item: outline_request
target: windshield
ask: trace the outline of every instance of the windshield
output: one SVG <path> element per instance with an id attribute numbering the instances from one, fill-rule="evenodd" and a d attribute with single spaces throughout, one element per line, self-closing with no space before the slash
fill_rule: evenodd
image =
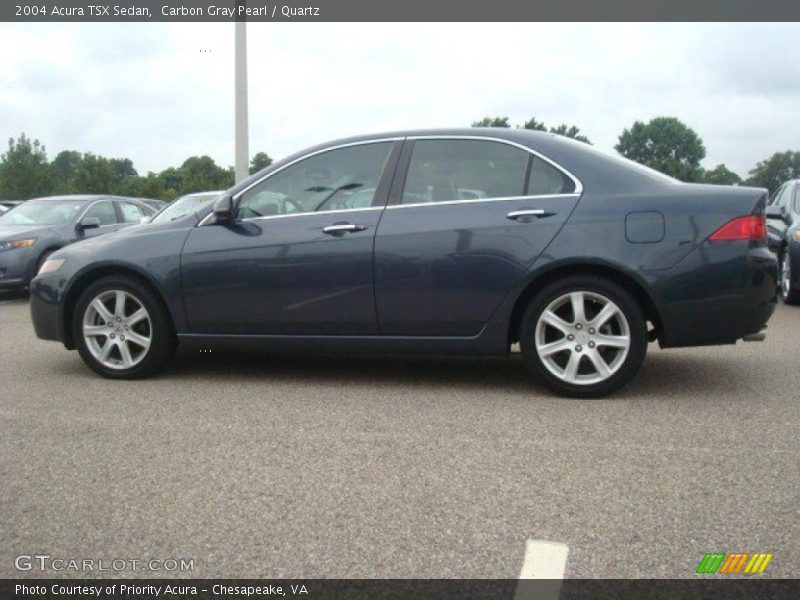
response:
<path id="1" fill-rule="evenodd" d="M 210 192 L 206 193 L 186 195 L 178 198 L 170 203 L 151 219 L 150 223 L 161 223 L 171 221 L 196 211 L 206 206 L 221 194 L 221 192 Z"/>
<path id="2" fill-rule="evenodd" d="M 53 226 L 67 223 L 78 214 L 85 204 L 84 200 L 69 199 L 71 200 L 29 200 L 19 205 L 12 210 L 0 215 L 0 225 L 41 226 Z"/>

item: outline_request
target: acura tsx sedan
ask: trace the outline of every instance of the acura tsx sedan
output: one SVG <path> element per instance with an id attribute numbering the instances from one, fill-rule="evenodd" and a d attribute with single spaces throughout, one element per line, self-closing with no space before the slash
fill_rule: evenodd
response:
<path id="1" fill-rule="evenodd" d="M 32 283 L 31 311 L 37 336 L 76 349 L 89 367 L 104 377 L 126 379 L 147 376 L 164 366 L 178 345 L 190 349 L 248 349 L 472 355 L 504 355 L 519 341 L 526 366 L 543 384 L 562 396 L 602 397 L 629 382 L 639 369 L 651 340 L 665 347 L 732 344 L 741 339 L 760 339 L 776 304 L 777 260 L 766 246 L 765 189 L 685 184 L 634 163 L 553 134 L 523 130 L 469 129 L 404 132 L 356 137 L 319 145 L 279 161 L 227 191 L 211 205 L 176 219 L 81 242 L 51 254 Z"/>

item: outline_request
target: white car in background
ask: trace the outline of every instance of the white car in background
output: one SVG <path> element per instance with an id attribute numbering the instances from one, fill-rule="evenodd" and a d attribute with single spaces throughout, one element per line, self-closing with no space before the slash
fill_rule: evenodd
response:
<path id="1" fill-rule="evenodd" d="M 208 192 L 201 192 L 184 195 L 176 199 L 168 204 L 152 217 L 143 220 L 143 224 L 162 223 L 172 221 L 193 212 L 195 212 L 208 205 L 215 199 L 223 193 L 223 191 L 212 191 Z"/>

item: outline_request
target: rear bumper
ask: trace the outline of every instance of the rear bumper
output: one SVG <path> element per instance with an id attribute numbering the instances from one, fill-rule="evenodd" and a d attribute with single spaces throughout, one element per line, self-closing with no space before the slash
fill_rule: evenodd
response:
<path id="1" fill-rule="evenodd" d="M 726 243 L 704 244 L 678 265 L 672 274 L 659 282 L 659 294 L 661 298 L 662 346 L 671 347 L 728 344 L 759 333 L 765 328 L 776 307 L 778 267 L 776 256 L 764 246 L 748 248 L 748 242 L 730 242 Z"/>

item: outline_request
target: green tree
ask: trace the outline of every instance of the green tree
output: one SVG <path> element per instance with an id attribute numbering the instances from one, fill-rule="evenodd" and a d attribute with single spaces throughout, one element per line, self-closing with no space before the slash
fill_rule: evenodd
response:
<path id="1" fill-rule="evenodd" d="M 472 122 L 472 127 L 493 127 L 508 128 L 511 126 L 508 117 L 501 117 L 485 117 L 479 121 Z"/>
<path id="2" fill-rule="evenodd" d="M 73 181 L 76 193 L 91 194 L 110 194 L 115 192 L 115 186 L 117 179 L 114 168 L 109 159 L 90 153 L 85 153 L 82 157 L 81 162 L 76 172 Z"/>
<path id="3" fill-rule="evenodd" d="M 580 129 L 575 126 L 569 126 L 565 124 L 562 124 L 555 128 L 551 127 L 549 132 L 560 135 L 592 145 L 590 141 L 585 135 L 581 134 Z"/>
<path id="4" fill-rule="evenodd" d="M 675 117 L 657 117 L 646 123 L 636 121 L 631 128 L 623 131 L 615 148 L 620 154 L 630 159 L 687 182 L 699 181 L 702 175 L 700 161 L 705 157 L 706 151 L 701 138 L 690 128 Z"/>
<path id="5" fill-rule="evenodd" d="M 253 156 L 250 163 L 249 172 L 251 175 L 271 165 L 273 161 L 271 157 L 267 153 L 263 152 L 259 152 Z"/>
<path id="6" fill-rule="evenodd" d="M 532 117 L 524 123 L 523 128 L 525 129 L 539 131 L 545 131 L 547 130 L 545 125 L 534 117 Z"/>
<path id="7" fill-rule="evenodd" d="M 769 158 L 758 163 L 754 169 L 749 172 L 750 176 L 746 182 L 749 185 L 768 188 L 772 195 L 785 180 L 800 178 L 800 152 L 793 151 L 777 152 Z"/>
<path id="8" fill-rule="evenodd" d="M 232 186 L 233 182 L 228 169 L 218 166 L 213 159 L 208 156 L 196 156 L 186 159 L 177 171 L 180 184 L 178 188 L 180 194 L 225 189 Z"/>
<path id="9" fill-rule="evenodd" d="M 710 184 L 729 185 L 739 184 L 742 182 L 742 178 L 737 174 L 729 169 L 723 164 L 719 164 L 713 169 L 704 171 L 702 175 L 702 182 Z"/>
<path id="10" fill-rule="evenodd" d="M 56 192 L 62 194 L 73 193 L 77 191 L 74 185 L 74 180 L 77 172 L 81 165 L 82 159 L 80 152 L 71 150 L 64 150 L 57 155 L 51 163 L 51 168 L 56 181 Z"/>
<path id="11" fill-rule="evenodd" d="M 129 177 L 137 177 L 138 174 L 131 160 L 126 158 L 121 159 L 110 159 L 110 163 L 118 183 Z"/>
<path id="12" fill-rule="evenodd" d="M 52 194 L 55 187 L 56 181 L 51 167 L 47 160 L 46 149 L 37 139 L 32 141 L 22 132 L 18 139 L 10 138 L 8 142 L 8 150 L 0 158 L 0 197 L 11 199 L 25 199 Z"/>

